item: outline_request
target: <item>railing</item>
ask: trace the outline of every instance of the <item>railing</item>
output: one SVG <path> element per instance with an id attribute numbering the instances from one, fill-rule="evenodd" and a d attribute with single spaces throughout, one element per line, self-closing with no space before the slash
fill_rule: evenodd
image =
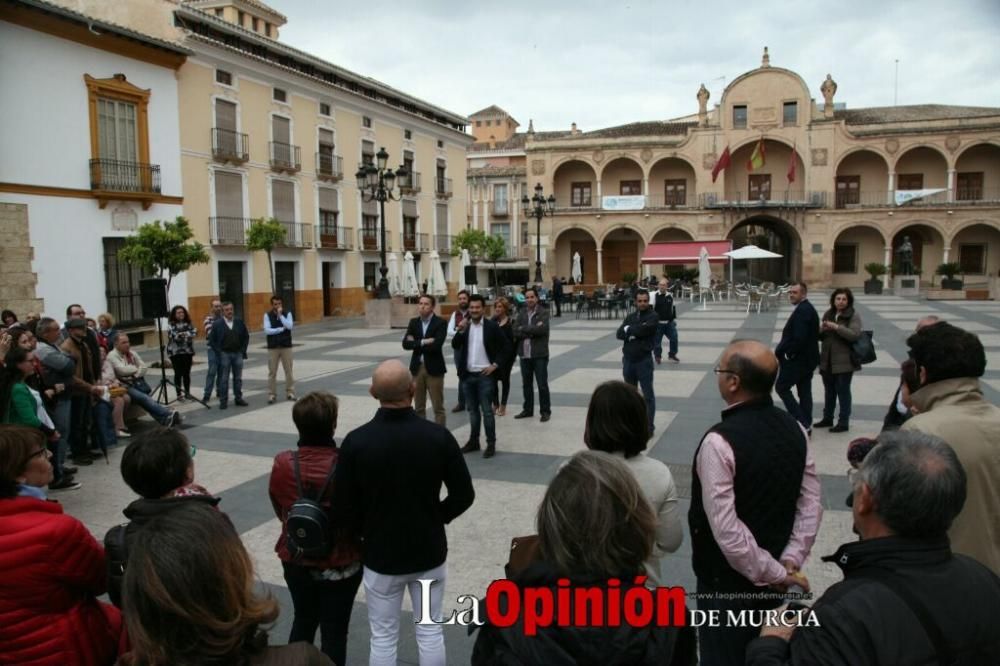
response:
<path id="1" fill-rule="evenodd" d="M 827 192 L 803 191 L 783 191 L 771 193 L 764 198 L 758 195 L 751 199 L 746 193 L 737 192 L 717 193 L 702 193 L 699 198 L 700 205 L 704 208 L 818 208 L 826 207 Z"/>
<path id="2" fill-rule="evenodd" d="M 337 250 L 348 250 L 352 249 L 353 229 L 349 227 L 329 226 L 322 225 L 316 226 L 316 247 L 320 249 Z"/>
<path id="3" fill-rule="evenodd" d="M 440 253 L 445 254 L 451 254 L 452 242 L 453 237 L 451 235 L 435 234 L 433 242 L 433 248 Z"/>
<path id="4" fill-rule="evenodd" d="M 401 236 L 403 241 L 402 246 L 402 251 L 421 252 L 429 251 L 428 238 L 428 233 L 405 233 Z"/>
<path id="5" fill-rule="evenodd" d="M 410 172 L 409 177 L 408 175 L 409 182 L 407 186 L 400 185 L 401 192 L 406 193 L 419 193 L 421 190 L 421 172 Z"/>
<path id="6" fill-rule="evenodd" d="M 319 151 L 315 154 L 316 163 L 316 172 L 319 177 L 331 180 L 338 180 L 342 179 L 344 175 L 343 168 L 343 161 L 341 156 L 332 153 Z"/>
<path id="7" fill-rule="evenodd" d="M 312 247 L 313 233 L 311 224 L 304 224 L 279 220 L 278 222 L 285 228 L 285 238 L 278 244 L 280 247 L 297 248 L 305 248 Z"/>
<path id="8" fill-rule="evenodd" d="M 210 245 L 223 245 L 240 246 L 246 244 L 246 234 L 252 221 L 246 218 L 220 216 L 220 217 L 209 217 L 210 227 Z"/>
<path id="9" fill-rule="evenodd" d="M 954 200 L 950 201 L 946 190 L 907 200 L 897 205 L 907 207 L 956 207 L 982 205 L 1000 205 L 1000 188 L 988 189 L 975 187 L 973 188 L 957 188 L 954 192 Z M 839 191 L 834 196 L 834 204 L 837 209 L 876 208 L 896 207 L 897 194 L 904 194 L 906 190 L 890 191 Z"/>
<path id="10" fill-rule="evenodd" d="M 279 142 L 269 142 L 269 156 L 271 168 L 276 170 L 293 171 L 297 171 L 301 169 L 301 154 L 300 147 L 295 145 Z"/>
<path id="11" fill-rule="evenodd" d="M 447 198 L 453 195 L 452 178 L 442 178 L 440 177 L 435 179 L 436 180 L 435 187 L 435 193 L 438 197 Z"/>
<path id="12" fill-rule="evenodd" d="M 123 193 L 159 194 L 161 190 L 160 166 L 134 162 L 105 159 L 91 159 L 90 163 L 91 189 L 95 191 Z"/>
<path id="13" fill-rule="evenodd" d="M 247 134 L 223 128 L 212 128 L 212 153 L 214 159 L 223 161 L 244 162 L 249 161 L 249 142 Z"/>
<path id="14" fill-rule="evenodd" d="M 652 209 L 672 209 L 695 208 L 697 199 L 693 196 L 688 196 L 687 193 L 681 194 L 675 193 L 670 195 L 656 194 L 646 196 L 646 207 Z"/>
<path id="15" fill-rule="evenodd" d="M 955 205 L 994 205 L 1000 203 L 1000 188 L 964 187 L 958 187 L 955 192 Z"/>
<path id="16" fill-rule="evenodd" d="M 491 215 L 494 217 L 507 217 L 510 213 L 510 208 L 508 200 L 504 199 L 505 200 L 495 200 L 491 207 Z"/>
<path id="17" fill-rule="evenodd" d="M 381 251 L 381 237 L 379 227 L 373 229 L 369 228 L 363 228 L 358 230 L 358 249 L 362 251 Z M 386 249 L 388 252 L 391 247 L 391 231 L 386 230 Z"/>

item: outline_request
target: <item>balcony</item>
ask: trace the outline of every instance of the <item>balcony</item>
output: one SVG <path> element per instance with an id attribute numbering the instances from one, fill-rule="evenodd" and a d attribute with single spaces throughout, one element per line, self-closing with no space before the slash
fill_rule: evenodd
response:
<path id="1" fill-rule="evenodd" d="M 312 246 L 313 238 L 312 224 L 303 224 L 292 222 L 278 221 L 284 227 L 286 232 L 284 240 L 278 244 L 278 247 L 291 248 L 307 248 Z"/>
<path id="2" fill-rule="evenodd" d="M 148 209 L 151 204 L 161 193 L 160 166 L 156 165 L 107 159 L 93 159 L 89 161 L 92 194 L 99 200 L 100 209 L 104 209 L 110 200 L 121 200 L 140 201 L 144 210 Z"/>
<path id="3" fill-rule="evenodd" d="M 433 249 L 442 254 L 451 254 L 452 242 L 453 237 L 450 235 L 435 234 L 433 237 Z"/>
<path id="4" fill-rule="evenodd" d="M 956 189 L 953 205 L 957 206 L 982 205 L 995 205 L 1000 204 L 1000 188 L 992 188 L 988 189 L 980 187 L 960 187 Z"/>
<path id="5" fill-rule="evenodd" d="M 381 251 L 381 237 L 379 227 L 375 228 L 363 228 L 358 230 L 358 249 L 362 251 Z M 386 230 L 386 251 L 389 251 L 391 244 L 391 231 Z"/>
<path id="6" fill-rule="evenodd" d="M 344 175 L 343 168 L 343 161 L 341 156 L 328 152 L 321 151 L 316 153 L 315 157 L 316 161 L 316 169 L 317 177 L 323 180 L 334 181 L 338 181 L 342 179 Z"/>
<path id="7" fill-rule="evenodd" d="M 439 198 L 449 198 L 453 196 L 452 179 L 439 177 L 435 179 L 435 195 Z"/>
<path id="8" fill-rule="evenodd" d="M 405 187 L 400 183 L 400 191 L 404 194 L 415 194 L 421 191 L 421 172 L 411 172 L 409 175 L 409 182 Z"/>
<path id="9" fill-rule="evenodd" d="M 941 191 L 918 198 L 909 199 L 897 204 L 897 196 L 906 191 L 838 191 L 835 196 L 835 208 L 843 209 L 886 208 L 900 206 L 911 207 L 958 207 L 984 205 L 993 206 L 1000 204 L 1000 189 L 969 188 L 964 187 L 955 189 L 954 200 L 949 201 L 948 191 Z"/>
<path id="10" fill-rule="evenodd" d="M 505 198 L 504 200 L 495 200 L 490 209 L 490 213 L 492 217 L 507 217 L 510 213 L 510 207 L 508 202 Z"/>
<path id="11" fill-rule="evenodd" d="M 423 252 L 429 251 L 430 247 L 428 243 L 428 233 L 404 233 L 402 237 L 403 241 L 402 251 Z"/>
<path id="12" fill-rule="evenodd" d="M 301 168 L 301 152 L 299 146 L 278 142 L 269 142 L 269 159 L 272 170 L 290 172 L 298 172 Z"/>
<path id="13" fill-rule="evenodd" d="M 316 229 L 316 246 L 318 249 L 333 250 L 351 250 L 353 246 L 353 229 L 348 227 L 330 226 L 319 225 Z"/>
<path id="14" fill-rule="evenodd" d="M 696 201 L 695 197 L 690 197 L 685 193 L 673 193 L 669 195 L 660 194 L 646 195 L 646 207 L 650 209 L 665 209 L 669 210 L 694 208 Z"/>
<path id="15" fill-rule="evenodd" d="M 212 151 L 213 159 L 223 162 L 244 163 L 249 160 L 249 142 L 247 134 L 223 128 L 215 128 L 211 129 L 212 137 Z"/>
<path id="16" fill-rule="evenodd" d="M 767 198 L 756 195 L 752 198 L 748 194 L 739 192 L 717 193 L 703 193 L 699 198 L 701 207 L 711 209 L 749 209 L 772 208 L 822 208 L 826 206 L 827 192 L 784 191 L 771 193 Z"/>
<path id="17" fill-rule="evenodd" d="M 252 221 L 248 218 L 219 216 L 209 218 L 210 226 L 210 244 L 214 246 L 244 246 L 246 242 L 246 233 Z"/>

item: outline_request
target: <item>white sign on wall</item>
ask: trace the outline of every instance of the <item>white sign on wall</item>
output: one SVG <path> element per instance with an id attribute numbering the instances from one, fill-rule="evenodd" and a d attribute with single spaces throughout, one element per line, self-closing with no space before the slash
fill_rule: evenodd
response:
<path id="1" fill-rule="evenodd" d="M 602 209 L 607 210 L 642 210 L 645 206 L 645 196 L 641 195 L 631 195 L 627 196 L 602 196 Z"/>

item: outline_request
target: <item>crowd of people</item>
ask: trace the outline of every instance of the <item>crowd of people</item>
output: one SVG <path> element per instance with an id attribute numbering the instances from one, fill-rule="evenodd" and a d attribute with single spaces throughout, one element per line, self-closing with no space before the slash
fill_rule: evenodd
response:
<path id="1" fill-rule="evenodd" d="M 435 315 L 435 298 L 423 295 L 401 341 L 411 362 L 384 361 L 374 370 L 369 391 L 379 405 L 371 420 L 336 440 L 340 401 L 324 390 L 295 398 L 291 359 L 292 318 L 276 297 L 264 320 L 269 352 L 269 401 L 276 400 L 276 368 L 282 363 L 298 443 L 274 457 L 267 493 L 282 530 L 274 546 L 293 604 L 288 646 L 268 647 L 268 632 L 279 616 L 278 602 L 255 585 L 254 564 L 218 497 L 196 482 L 197 449 L 178 428 L 176 418 L 139 386 L 147 367 L 104 315 L 90 327 L 80 306 L 70 306 L 64 326 L 47 317 L 6 325 L 0 388 L 0 663 L 164 665 L 169 664 L 345 664 L 353 604 L 363 585 L 369 620 L 369 664 L 396 664 L 403 595 L 433 620 L 414 624 L 421 664 L 448 664 L 443 631 L 444 590 L 452 567 L 445 527 L 472 507 L 477 493 L 463 454 L 497 455 L 496 417 L 504 416 L 513 364 L 519 358 L 524 396 L 519 418 L 533 418 L 536 383 L 542 423 L 552 418 L 547 382 L 549 313 L 530 287 L 518 312 L 501 300 L 487 318 L 483 297 L 465 292 L 449 322 Z M 673 625 L 623 622 L 594 626 L 557 620 L 528 630 L 525 612 L 506 624 L 484 624 L 476 632 L 471 663 L 772 664 L 1000 663 L 1000 635 L 993 629 L 1000 612 L 1000 408 L 985 400 L 980 386 L 987 355 L 977 335 L 929 316 L 917 322 L 882 434 L 850 446 L 852 524 L 858 537 L 822 559 L 840 567 L 845 577 L 812 603 L 815 623 Z M 851 377 L 861 366 L 851 348 L 863 327 L 849 289 L 836 289 L 821 319 L 800 282 L 788 292 L 793 309 L 776 349 L 749 339 L 729 343 L 714 369 L 722 417 L 701 439 L 693 456 L 691 499 L 686 521 L 697 588 L 688 602 L 700 611 L 738 617 L 786 609 L 789 598 L 811 588 L 803 568 L 811 557 L 823 515 L 821 484 L 809 443 L 813 428 L 849 430 Z M 607 612 L 628 616 L 632 588 L 661 586 L 661 559 L 682 546 L 685 523 L 671 469 L 645 453 L 656 423 L 652 379 L 662 335 L 671 341 L 667 359 L 676 359 L 674 303 L 641 289 L 616 335 L 623 345 L 623 381 L 604 381 L 591 393 L 580 450 L 557 469 L 537 510 L 532 549 L 508 570 L 515 587 L 552 598 L 551 618 L 570 617 L 562 591 L 583 586 L 608 599 Z M 47 495 L 76 484 L 64 457 L 83 428 L 97 438 L 126 435 L 122 414 L 129 403 L 144 407 L 161 425 L 132 437 L 121 455 L 121 477 L 137 497 L 101 543 Z M 209 342 L 210 373 L 204 394 L 227 406 L 231 374 L 236 405 L 244 405 L 240 374 L 250 335 L 229 304 L 216 301 L 201 327 Z M 197 334 L 184 307 L 171 310 L 169 339 L 178 390 L 190 396 L 191 341 Z M 445 425 L 445 346 L 449 341 L 460 382 L 458 410 L 469 410 L 470 438 L 462 447 Z M 811 379 L 819 368 L 825 391 L 823 419 L 812 423 Z"/>

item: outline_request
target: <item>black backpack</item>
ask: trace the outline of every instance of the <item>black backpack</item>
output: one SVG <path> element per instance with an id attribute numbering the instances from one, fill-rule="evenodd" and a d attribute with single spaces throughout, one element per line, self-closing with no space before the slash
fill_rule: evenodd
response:
<path id="1" fill-rule="evenodd" d="M 332 482 L 336 465 L 336 461 L 332 466 L 321 489 L 315 498 L 307 497 L 303 491 L 297 450 L 293 455 L 293 466 L 298 495 L 288 512 L 286 520 L 287 543 L 294 558 L 320 559 L 328 555 L 333 547 L 333 536 L 327 511 L 319 504 Z"/>

